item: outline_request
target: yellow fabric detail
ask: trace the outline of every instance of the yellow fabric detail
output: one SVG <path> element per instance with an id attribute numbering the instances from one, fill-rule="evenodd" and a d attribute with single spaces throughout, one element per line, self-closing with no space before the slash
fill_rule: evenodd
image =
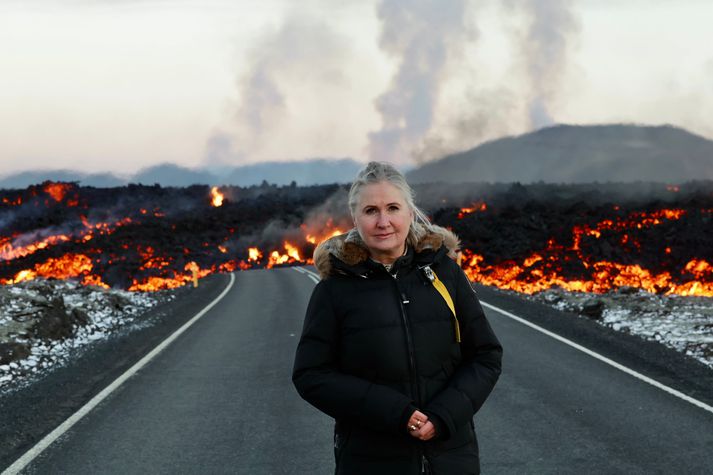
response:
<path id="1" fill-rule="evenodd" d="M 434 272 L 434 279 L 432 280 L 432 284 L 441 295 L 447 304 L 451 311 L 453 315 L 455 328 L 455 334 L 456 340 L 459 344 L 461 341 L 461 337 L 460 333 L 459 322 L 457 318 L 453 301 L 446 287 Z"/>

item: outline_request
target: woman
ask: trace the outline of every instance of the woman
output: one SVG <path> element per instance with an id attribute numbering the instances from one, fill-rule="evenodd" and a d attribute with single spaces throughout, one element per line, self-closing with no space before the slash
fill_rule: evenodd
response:
<path id="1" fill-rule="evenodd" d="M 452 232 L 429 223 L 427 217 L 414 204 L 412 191 L 401 174 L 386 163 L 371 162 L 359 173 L 349 192 L 349 207 L 356 228 L 319 245 L 313 258 L 322 278 L 311 296 L 295 361 L 292 379 L 301 397 L 336 420 L 334 442 L 337 474 L 479 474 L 478 448 L 472 418 L 488 396 L 500 375 L 502 350 L 464 273 L 453 260 L 459 242 Z"/>

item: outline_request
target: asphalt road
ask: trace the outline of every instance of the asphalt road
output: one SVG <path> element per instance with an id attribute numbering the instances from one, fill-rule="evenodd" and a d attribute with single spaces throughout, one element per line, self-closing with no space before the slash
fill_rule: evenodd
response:
<path id="1" fill-rule="evenodd" d="M 301 400 L 290 383 L 292 360 L 313 281 L 306 275 L 288 268 L 237 273 L 234 287 L 217 305 L 28 465 L 21 473 L 117 473 L 163 473 L 328 474 L 332 472 L 332 421 Z M 681 400 L 497 312 L 485 310 L 505 349 L 504 372 L 493 394 L 476 418 L 483 473 L 713 473 L 713 414 Z M 499 296 L 521 315 L 543 311 L 540 307 Z"/>

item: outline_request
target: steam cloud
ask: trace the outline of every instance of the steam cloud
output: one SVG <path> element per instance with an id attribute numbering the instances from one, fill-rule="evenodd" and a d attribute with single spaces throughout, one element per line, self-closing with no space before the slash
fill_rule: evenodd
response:
<path id="1" fill-rule="evenodd" d="M 522 38 L 521 46 L 530 87 L 529 114 L 530 126 L 535 129 L 551 125 L 555 122 L 551 115 L 550 108 L 561 85 L 561 81 L 567 62 L 568 44 L 579 30 L 579 26 L 572 9 L 572 0 L 509 0 L 508 4 L 512 8 L 520 8 L 526 16 L 528 27 L 526 33 Z"/>
<path id="2" fill-rule="evenodd" d="M 475 80 L 465 93 L 461 102 L 448 109 L 452 115 L 444 120 L 440 127 L 433 127 L 435 110 L 447 75 L 446 68 L 448 61 L 456 56 L 458 47 L 474 33 L 464 18 L 469 5 L 467 0 L 445 3 L 434 0 L 421 0 L 408 4 L 408 9 L 397 0 L 381 0 L 378 13 L 382 23 L 380 46 L 387 53 L 400 60 L 400 66 L 388 90 L 377 99 L 376 106 L 382 117 L 382 129 L 369 134 L 369 149 L 371 158 L 406 163 L 413 159 L 418 163 L 471 147 L 485 139 L 523 131 L 522 127 L 535 129 L 554 124 L 550 108 L 555 103 L 567 62 L 571 43 L 579 29 L 570 0 L 508 0 L 504 6 L 511 13 L 522 17 L 525 26 L 514 35 L 515 47 L 523 61 L 518 65 L 526 78 L 524 90 L 513 90 L 511 85 L 488 87 Z"/>
<path id="3" fill-rule="evenodd" d="M 247 59 L 250 66 L 238 81 L 239 100 L 234 113 L 233 122 L 228 126 L 215 131 L 206 143 L 206 161 L 212 164 L 232 164 L 250 162 L 269 145 L 279 141 L 286 126 L 299 117 L 305 106 L 305 102 L 299 103 L 300 93 L 306 87 L 316 91 L 325 86 L 325 81 L 338 81 L 345 53 L 343 38 L 323 22 L 299 13 L 289 14 L 278 30 L 267 32 L 252 48 Z M 271 156 L 268 160 L 285 160 L 284 156 Z"/>
<path id="4" fill-rule="evenodd" d="M 435 0 L 415 0 L 405 5 L 400 0 L 382 0 L 378 7 L 378 15 L 382 22 L 380 46 L 386 53 L 399 60 L 400 64 L 388 90 L 376 99 L 376 107 L 382 117 L 382 129 L 369 133 L 369 152 L 371 159 L 407 163 L 414 149 L 430 129 L 433 121 L 433 113 L 441 84 L 444 78 L 444 68 L 447 62 L 450 45 L 463 39 L 466 29 L 464 21 L 466 0 L 453 0 L 446 2 Z"/>
<path id="5" fill-rule="evenodd" d="M 452 74 L 463 75 L 467 68 L 455 62 L 468 59 L 460 56 L 464 45 L 475 37 L 471 9 L 475 2 L 467 0 L 442 1 L 438 0 L 378 0 L 376 12 L 381 25 L 379 45 L 382 51 L 397 62 L 397 69 L 386 90 L 375 99 L 374 105 L 381 118 L 381 128 L 367 133 L 369 158 L 407 165 L 421 162 L 473 146 L 486 139 L 550 125 L 554 122 L 551 111 L 560 89 L 571 43 L 579 29 L 573 10 L 572 0 L 507 0 L 504 5 L 509 14 L 525 22 L 514 36 L 518 73 L 525 77 L 524 86 L 509 83 L 495 86 L 479 83 L 475 68 L 469 73 L 473 78 L 458 103 L 445 105 L 442 100 L 444 86 Z M 304 90 L 318 90 L 324 87 L 324 78 L 336 71 L 338 76 L 345 67 L 344 38 L 325 23 L 303 14 L 292 14 L 287 17 L 281 27 L 263 36 L 251 51 L 248 70 L 239 79 L 239 99 L 232 125 L 214 133 L 206 144 L 206 159 L 211 164 L 232 164 L 250 162 L 256 159 L 285 160 L 284 156 L 265 157 L 264 151 L 274 152 L 269 146 L 283 140 L 286 132 L 308 104 L 298 102 Z M 339 114 L 329 106 L 331 117 Z"/>

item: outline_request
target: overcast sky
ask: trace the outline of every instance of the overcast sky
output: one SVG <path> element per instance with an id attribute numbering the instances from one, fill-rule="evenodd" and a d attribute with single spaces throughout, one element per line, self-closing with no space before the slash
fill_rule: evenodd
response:
<path id="1" fill-rule="evenodd" d="M 438 157 L 503 135 L 524 133 L 554 123 L 590 124 L 616 122 L 676 125 L 713 139 L 713 49 L 710 28 L 713 18 L 713 0 L 595 0 L 344 0 L 260 1 L 0 0 L 0 175 L 28 169 L 64 168 L 128 173 L 153 164 L 171 162 L 190 167 L 234 165 L 264 161 L 324 157 L 389 160 L 402 165 Z"/>

